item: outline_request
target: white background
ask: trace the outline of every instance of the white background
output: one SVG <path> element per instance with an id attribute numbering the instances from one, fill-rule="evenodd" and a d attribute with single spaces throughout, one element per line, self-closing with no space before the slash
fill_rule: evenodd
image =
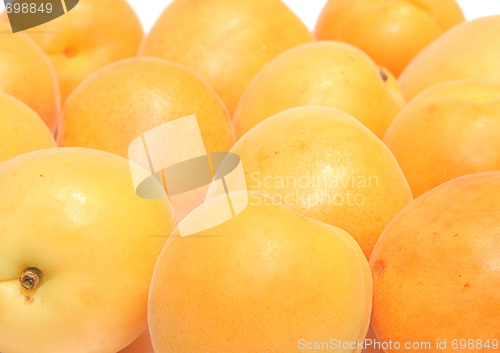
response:
<path id="1" fill-rule="evenodd" d="M 173 0 L 128 0 L 137 12 L 143 24 L 146 31 L 150 31 L 149 30 L 163 10 Z M 306 24 L 311 29 L 313 29 L 317 18 L 322 8 L 327 0 L 283 0 Z M 500 14 L 500 0 L 458 0 L 467 18 L 472 19 L 493 14 Z"/>
<path id="2" fill-rule="evenodd" d="M 127 0 L 134 7 L 140 18 L 146 31 L 149 31 L 156 19 L 164 9 L 173 0 Z M 283 0 L 303 20 L 310 29 L 313 29 L 316 20 L 322 8 L 327 0 Z M 500 14 L 500 0 L 458 0 L 467 18 L 472 19 L 488 15 L 496 14 Z M 3 1 L 0 1 L 0 10 L 3 10 L 4 6 Z"/>

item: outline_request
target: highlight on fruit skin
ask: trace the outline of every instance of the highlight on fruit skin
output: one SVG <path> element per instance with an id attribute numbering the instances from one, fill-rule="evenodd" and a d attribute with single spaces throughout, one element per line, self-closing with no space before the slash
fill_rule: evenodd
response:
<path id="1" fill-rule="evenodd" d="M 41 117 L 52 133 L 56 130 L 60 108 L 60 92 L 55 71 L 50 61 L 46 55 L 30 37 L 23 33 L 19 33 L 13 34 L 11 27 L 0 21 L 0 32 L 4 32 L 0 35 L 0 92 L 8 94 L 20 100 L 31 108 Z"/>
<path id="2" fill-rule="evenodd" d="M 0 92 L 0 163 L 19 155 L 36 150 L 56 147 L 56 143 L 50 130 L 41 118 L 30 108 L 26 104 L 11 96 Z"/>
<path id="3" fill-rule="evenodd" d="M 70 93 L 88 76 L 99 69 L 115 61 L 135 56 L 143 37 L 143 30 L 137 14 L 126 0 L 79 0 L 77 6 L 64 15 L 46 23 L 23 32 L 32 38 L 49 57 L 56 71 L 61 90 L 62 102 L 66 100 Z M 10 22 L 5 11 L 0 18 L 4 22 Z"/>
<path id="4" fill-rule="evenodd" d="M 198 222 L 206 217 L 216 216 L 230 199 L 237 203 L 240 197 L 252 200 L 242 213 L 228 221 L 203 232 L 183 237 L 175 230 L 168 239 L 156 265 L 151 286 L 148 309 L 152 341 L 155 353 L 196 351 L 225 353 L 234 352 L 264 352 L 268 351 L 291 352 L 297 350 L 297 340 L 301 338 L 322 341 L 336 339 L 349 343 L 364 338 L 368 326 L 371 308 L 371 277 L 366 260 L 356 242 L 346 233 L 337 228 L 304 216 L 263 195 L 253 192 L 237 192 L 216 196 L 211 210 L 194 211 L 180 223 Z M 349 349 L 341 352 L 354 352 Z"/>
<path id="5" fill-rule="evenodd" d="M 402 171 L 391 152 L 383 142 L 357 120 L 348 114 L 335 108 L 308 106 L 288 109 L 265 120 L 251 129 L 236 142 L 231 151 L 240 157 L 245 170 L 246 182 L 248 189 L 276 198 L 287 206 L 308 216 L 343 229 L 353 236 L 360 245 L 368 258 L 379 236 L 387 225 L 412 199 L 411 191 Z"/>
<path id="6" fill-rule="evenodd" d="M 385 134 L 384 141 L 398 161 L 411 187 L 414 198 L 448 181 L 467 174 L 492 171 L 500 171 L 500 84 L 491 82 L 470 80 L 461 80 L 448 82 L 434 86 L 421 93 L 406 105 Z"/>
<path id="7" fill-rule="evenodd" d="M 300 45 L 285 52 L 274 59 L 259 72 L 248 86 L 239 103 L 233 118 L 236 134 L 239 138 L 257 124 L 273 115 L 290 108 L 301 106 L 323 106 L 337 108 L 346 112 L 353 116 L 381 138 L 405 102 L 396 80 L 385 68 L 379 66 L 367 55 L 359 49 L 347 43 L 328 41 L 323 41 Z"/>
<path id="8" fill-rule="evenodd" d="M 456 0 L 381 0 L 329 0 L 325 5 L 316 24 L 315 33 L 318 40 L 335 40 L 347 42 L 358 47 L 368 54 L 379 64 L 384 66 L 397 77 L 398 77 L 411 60 L 430 43 L 451 28 L 465 20 L 464 14 Z"/>
<path id="9" fill-rule="evenodd" d="M 430 351 L 456 352 L 463 344 L 460 340 L 474 338 L 474 342 L 466 350 L 472 352 L 481 352 L 498 349 L 500 334 L 498 330 L 498 318 L 500 314 L 500 269 L 499 265 L 500 243 L 499 239 L 500 219 L 500 172 L 488 172 L 464 176 L 446 183 L 422 195 L 405 208 L 391 223 L 380 237 L 370 260 L 374 284 L 374 295 L 372 323 L 381 342 L 429 342 L 433 345 Z M 435 350 L 436 342 L 448 341 L 444 349 Z M 423 349 L 407 349 L 408 352 L 421 352 Z M 399 350 L 387 349 L 386 353 L 393 353 Z"/>
<path id="10" fill-rule="evenodd" d="M 176 226 L 172 209 L 167 200 L 147 200 L 136 196 L 130 175 L 132 166 L 126 159 L 105 152 L 82 148 L 51 148 L 27 153 L 0 163 L 0 193 L 2 200 L 0 207 L 0 260 L 0 351 L 7 353 L 86 353 L 90 352 L 116 353 L 134 341 L 147 327 L 147 297 L 154 266 L 166 239 Z"/>
<path id="11" fill-rule="evenodd" d="M 309 30 L 297 15 L 293 13 L 282 0 L 205 0 L 201 1 L 181 0 L 174 0 L 167 7 L 157 20 L 144 42 L 140 51 L 140 55 L 157 57 L 175 61 L 197 73 L 212 86 L 224 102 L 232 116 L 240 97 L 251 80 L 265 64 L 281 53 L 295 46 L 315 40 Z"/>
<path id="12" fill-rule="evenodd" d="M 399 79 L 402 90 L 407 100 L 413 99 L 417 94 L 434 85 L 450 81 L 466 79 L 489 81 L 500 83 L 500 70 L 498 66 L 500 59 L 500 38 L 498 34 L 500 30 L 500 15 L 492 15 L 459 24 L 435 40 L 415 57 L 402 74 Z"/>

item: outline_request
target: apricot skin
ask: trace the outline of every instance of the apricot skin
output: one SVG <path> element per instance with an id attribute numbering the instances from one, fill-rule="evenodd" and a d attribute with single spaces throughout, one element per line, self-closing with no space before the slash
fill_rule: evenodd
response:
<path id="1" fill-rule="evenodd" d="M 249 203 L 243 211 L 229 221 L 205 231 L 184 237 L 174 233 L 168 240 L 156 265 L 149 298 L 149 321 L 155 353 L 180 352 L 248 353 L 261 352 L 296 352 L 300 338 L 310 341 L 328 341 L 335 338 L 349 343 L 363 338 L 369 315 L 371 278 L 367 277 L 363 265 L 366 261 L 354 240 L 346 240 L 349 235 L 321 222 L 306 217 L 262 195 L 251 193 Z M 196 222 L 194 210 L 183 222 Z M 213 200 L 227 202 L 226 194 Z M 234 200 L 242 193 L 234 193 L 229 195 Z M 350 353 L 354 350 L 343 349 L 338 352 Z"/>
<path id="2" fill-rule="evenodd" d="M 31 38 L 23 33 L 12 34 L 12 29 L 6 24 L 0 21 L 0 32 L 5 32 L 0 34 L 0 91 L 8 94 L 20 100 L 26 104 L 40 116 L 53 134 L 57 126 L 60 109 L 60 93 L 56 75 L 53 66 L 45 54 Z"/>
<path id="3" fill-rule="evenodd" d="M 430 87 L 443 82 L 466 79 L 482 80 L 500 83 L 500 70 L 498 64 L 500 60 L 500 15 L 494 15 L 480 18 L 460 24 L 451 29 L 433 42 L 418 54 L 406 68 L 399 78 L 400 85 L 407 100 L 411 100 L 419 93 Z"/>
<path id="4" fill-rule="evenodd" d="M 19 155 L 39 149 L 50 148 L 56 147 L 56 143 L 49 129 L 40 117 L 31 109 L 25 104 L 11 96 L 0 92 L 0 163 Z"/>
<path id="5" fill-rule="evenodd" d="M 277 198 L 291 208 L 308 216 L 344 229 L 355 238 L 368 258 L 379 235 L 394 216 L 412 200 L 411 191 L 403 174 L 394 157 L 386 146 L 372 133 L 358 121 L 346 113 L 334 108 L 308 106 L 289 109 L 277 114 L 254 127 L 237 142 L 231 151 L 240 156 L 245 170 L 248 189 Z"/>
<path id="6" fill-rule="evenodd" d="M 500 170 L 500 84 L 465 80 L 446 83 L 435 86 L 423 92 L 410 102 L 400 113 L 386 133 L 384 141 L 396 157 L 412 189 L 413 195 L 417 197 L 435 187 L 460 176 L 475 173 Z"/>
<path id="7" fill-rule="evenodd" d="M 266 65 L 255 77 L 249 85 L 239 103 L 233 119 L 238 139 L 254 126 L 273 115 L 290 108 L 301 106 L 324 106 L 340 109 L 353 116 L 381 138 L 392 121 L 405 103 L 397 82 L 390 72 L 376 65 L 370 57 L 354 46 L 346 43 L 330 41 L 324 41 L 300 45 L 285 52 Z"/>
<path id="8" fill-rule="evenodd" d="M 399 0 L 395 1 L 379 0 L 329 0 L 321 13 L 315 28 L 315 34 L 319 40 L 338 40 L 350 43 L 360 48 L 373 58 L 377 63 L 387 67 L 397 78 L 407 65 L 420 51 L 450 28 L 465 20 L 463 13 L 458 4 L 455 0 Z"/>
<path id="9" fill-rule="evenodd" d="M 195 114 L 208 151 L 228 151 L 235 141 L 229 117 L 224 106 L 213 90 L 194 74 L 178 64 L 166 60 L 142 57 L 123 60 L 103 68 L 83 82 L 66 102 L 64 106 L 59 127 L 58 144 L 62 147 L 84 147 L 102 150 L 127 158 L 129 144 L 143 133 L 169 121 Z"/>
<path id="10" fill-rule="evenodd" d="M 500 339 L 498 320 L 500 313 L 500 268 L 499 264 L 500 244 L 498 231 L 500 227 L 500 172 L 490 172 L 464 176 L 442 185 L 421 196 L 408 206 L 394 219 L 381 236 L 370 259 L 370 263 L 374 280 L 373 327 L 382 342 L 432 342 L 431 351 L 456 352 L 452 345 L 452 339 L 479 339 L 485 344 L 487 340 Z M 448 341 L 447 349 L 435 350 L 436 339 Z M 489 350 L 473 347 L 462 352 L 484 352 Z M 421 352 L 421 350 L 409 348 L 408 352 Z M 399 350 L 386 350 L 386 353 L 393 353 Z"/>
<path id="11" fill-rule="evenodd" d="M 138 17 L 126 0 L 80 0 L 74 8 L 63 16 L 23 32 L 32 37 L 50 59 L 55 69 L 60 85 L 62 102 L 64 102 L 73 90 L 88 76 L 99 69 L 115 61 L 135 56 L 143 37 L 143 30 Z M 7 14 L 4 12 L 0 18 L 8 23 Z"/>
<path id="12" fill-rule="evenodd" d="M 240 98 L 248 84 L 264 65 L 281 53 L 297 45 L 313 41 L 313 35 L 295 14 L 280 0 L 205 0 L 201 1 L 183 0 L 174 0 L 163 12 L 142 45 L 140 55 L 159 57 L 177 62 L 196 72 L 211 85 L 223 100 L 231 116 Z"/>

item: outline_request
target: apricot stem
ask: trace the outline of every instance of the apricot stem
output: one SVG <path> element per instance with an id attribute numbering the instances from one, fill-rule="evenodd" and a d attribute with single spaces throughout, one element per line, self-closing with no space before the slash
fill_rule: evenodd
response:
<path id="1" fill-rule="evenodd" d="M 41 282 L 43 278 L 43 274 L 42 273 L 39 269 L 35 268 L 26 268 L 28 269 L 24 270 L 19 280 L 22 286 L 27 290 L 33 290 L 37 288 Z"/>

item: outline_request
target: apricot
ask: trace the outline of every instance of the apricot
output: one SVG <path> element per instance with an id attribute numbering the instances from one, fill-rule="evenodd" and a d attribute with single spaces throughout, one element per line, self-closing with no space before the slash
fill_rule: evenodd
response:
<path id="1" fill-rule="evenodd" d="M 99 69 L 115 61 L 135 56 L 143 37 L 143 30 L 140 22 L 135 12 L 126 0 L 80 0 L 77 5 L 63 16 L 24 32 L 32 37 L 49 57 L 56 71 L 61 90 L 62 101 L 64 102 L 77 85 L 88 76 Z M 7 13 L 3 13 L 2 19 L 8 22 Z"/>
<path id="2" fill-rule="evenodd" d="M 228 151 L 234 143 L 234 138 L 231 123 L 225 107 L 213 90 L 195 75 L 178 64 L 165 60 L 153 58 L 133 58 L 114 63 L 100 70 L 82 83 L 74 92 L 64 105 L 58 135 L 58 145 L 64 147 L 86 147 L 107 151 L 126 158 L 128 154 L 128 148 L 131 142 L 145 132 L 162 124 L 176 119 L 195 114 L 206 146 L 209 151 Z"/>
<path id="3" fill-rule="evenodd" d="M 50 131 L 46 125 L 36 113 L 22 102 L 4 93 L 0 93 L 0 163 L 19 155 L 39 149 L 52 148 L 56 147 L 55 141 Z"/>
<path id="4" fill-rule="evenodd" d="M 131 179 L 129 162 L 124 159 L 105 152 L 80 148 L 58 148 L 37 151 L 18 156 L 0 164 L 0 193 L 2 200 L 0 207 L 0 278 L 0 352 L 33 353 L 114 353 L 124 348 L 140 335 L 147 327 L 147 297 L 155 263 L 167 236 L 176 228 L 172 210 L 167 200 L 147 200 L 136 195 Z"/>
<path id="5" fill-rule="evenodd" d="M 344 342 L 356 342 L 367 319 L 367 282 L 371 288 L 371 277 L 365 277 L 364 268 L 366 261 L 354 240 L 347 240 L 348 235 L 334 227 L 306 217 L 262 195 L 255 193 L 236 192 L 228 194 L 233 203 L 239 203 L 241 197 L 251 198 L 250 202 L 242 212 L 230 220 L 205 231 L 184 237 L 174 232 L 167 242 L 156 265 L 151 286 L 148 311 L 154 349 L 156 353 L 175 352 L 296 352 L 299 346 L 308 342 L 322 342 L 334 339 Z M 216 216 L 229 200 L 225 194 L 214 198 L 215 202 L 208 211 L 198 213 L 198 208 L 180 223 L 198 223 L 209 217 Z M 353 349 L 340 349 L 339 352 L 353 352 Z"/>
<path id="6" fill-rule="evenodd" d="M 357 48 L 349 44 L 339 42 L 325 41 L 301 45 L 282 54 L 265 66 L 251 82 L 238 105 L 234 118 L 235 129 L 238 138 L 254 126 L 273 115 L 290 108 L 309 105 L 331 107 L 346 111 L 360 121 L 377 135 L 381 137 L 404 104 L 404 100 L 394 77 L 385 69 L 377 66 L 367 55 Z"/>
<path id="7" fill-rule="evenodd" d="M 202 77 L 213 87 L 223 100 L 232 116 L 240 97 L 251 80 L 267 62 L 286 50 L 300 44 L 313 41 L 313 36 L 304 24 L 281 0 L 211 0 L 197 1 L 187 0 L 174 0 L 161 15 L 142 45 L 141 55 L 165 58 L 179 63 L 191 69 Z"/>
<path id="8" fill-rule="evenodd" d="M 398 161 L 409 183 L 415 197 L 443 183 L 461 176 L 474 173 L 500 170 L 500 84 L 476 81 L 455 81 L 435 86 L 421 93 L 404 108 L 386 133 L 384 141 L 391 150 Z"/>
<path id="9" fill-rule="evenodd" d="M 7 24 L 0 22 L 0 32 L 4 32 L 0 35 L 0 91 L 11 95 L 25 103 L 37 113 L 47 125 L 52 132 L 56 130 L 58 116 L 60 108 L 60 100 L 59 89 L 56 76 L 53 68 L 48 58 L 30 37 L 22 33 L 13 34 L 11 29 Z"/>
<path id="10" fill-rule="evenodd" d="M 408 352 L 430 351 L 435 352 L 474 352 L 497 351 L 500 338 L 498 319 L 500 315 L 500 268 L 499 264 L 500 244 L 499 238 L 500 220 L 500 172 L 489 172 L 464 176 L 437 187 L 418 198 L 401 212 L 384 231 L 377 244 L 370 260 L 374 281 L 373 325 L 378 336 L 385 342 L 400 342 L 402 347 L 405 342 L 430 342 L 430 346 L 404 349 Z M 396 349 L 385 349 L 386 353 L 401 351 Z M 437 341 L 441 344 L 440 349 L 436 347 Z"/>
<path id="11" fill-rule="evenodd" d="M 348 114 L 337 109 L 324 107 L 299 107 L 284 111 L 264 121 L 252 129 L 239 140 L 230 151 L 240 156 L 245 170 L 248 189 L 270 196 L 299 212 L 345 230 L 354 237 L 368 258 L 378 237 L 389 222 L 412 198 L 410 189 L 400 168 L 388 148 L 372 133 L 358 121 Z M 208 195 L 217 194 L 217 191 L 211 190 Z"/>
<path id="12" fill-rule="evenodd" d="M 459 24 L 438 38 L 416 56 L 401 75 L 399 81 L 405 97 L 410 100 L 419 93 L 430 87 L 443 82 L 465 79 L 485 80 L 500 83 L 500 70 L 498 66 L 500 59 L 500 38 L 498 34 L 500 30 L 500 15 L 479 18 Z"/>
<path id="13" fill-rule="evenodd" d="M 329 0 L 323 9 L 316 24 L 315 33 L 318 40 L 337 40 L 350 43 L 360 48 L 373 58 L 377 63 L 383 65 L 397 77 L 414 57 L 430 43 L 452 27 L 465 20 L 464 15 L 458 3 L 454 0 Z"/>

